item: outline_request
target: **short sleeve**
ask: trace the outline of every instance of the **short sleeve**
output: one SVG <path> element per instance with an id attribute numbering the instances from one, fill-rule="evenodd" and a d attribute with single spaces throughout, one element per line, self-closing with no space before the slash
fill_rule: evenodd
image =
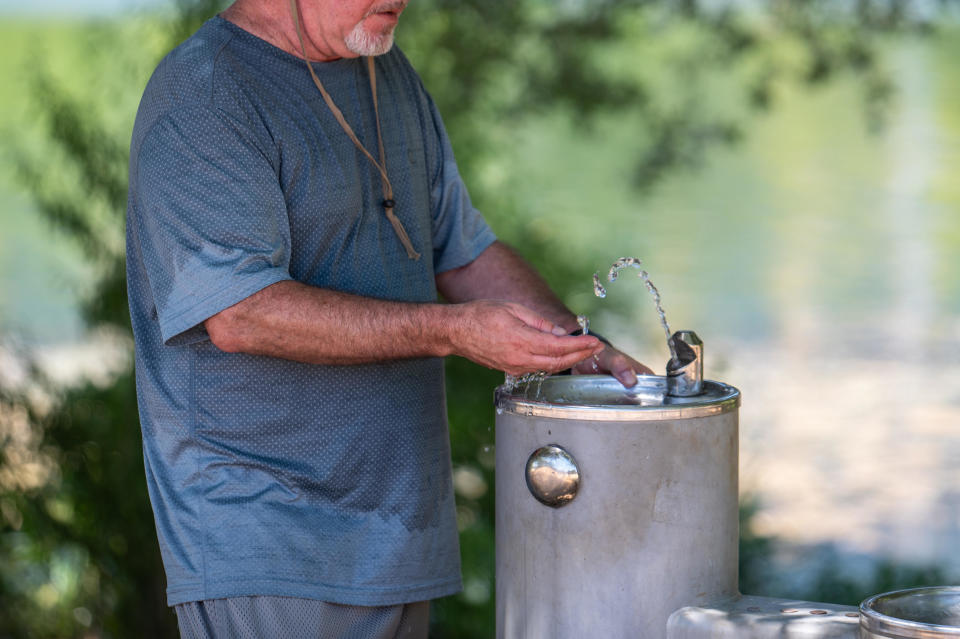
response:
<path id="1" fill-rule="evenodd" d="M 435 272 L 439 273 L 463 266 L 471 262 L 497 239 L 480 212 L 472 204 L 466 187 L 459 173 L 452 147 L 438 110 L 430 97 L 426 95 L 437 144 L 436 164 L 431 187 L 431 203 L 433 208 L 432 233 Z"/>
<path id="2" fill-rule="evenodd" d="M 131 223 L 137 224 L 136 235 L 157 313 L 162 340 L 171 346 L 206 339 L 203 321 L 273 283 L 289 279 L 290 241 L 285 201 L 277 173 L 249 130 L 216 109 L 195 107 L 173 110 L 153 124 L 140 146 L 133 165 L 131 191 L 133 201 Z"/>

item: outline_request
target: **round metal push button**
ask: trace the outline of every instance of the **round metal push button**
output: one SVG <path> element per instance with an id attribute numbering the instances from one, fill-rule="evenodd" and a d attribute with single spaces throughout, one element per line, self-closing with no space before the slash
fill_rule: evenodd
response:
<path id="1" fill-rule="evenodd" d="M 533 452 L 528 459 L 525 472 L 527 486 L 533 496 L 543 504 L 556 508 L 566 505 L 575 498 L 579 488 L 580 478 L 579 469 L 573 456 L 557 444 L 551 444 L 542 447 Z"/>

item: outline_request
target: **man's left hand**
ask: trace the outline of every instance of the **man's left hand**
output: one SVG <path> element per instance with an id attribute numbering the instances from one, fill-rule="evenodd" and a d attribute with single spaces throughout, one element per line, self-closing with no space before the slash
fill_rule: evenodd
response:
<path id="1" fill-rule="evenodd" d="M 585 359 L 574 366 L 570 371 L 574 374 L 609 374 L 615 377 L 625 387 L 630 388 L 637 384 L 637 374 L 654 374 L 652 370 L 641 363 L 608 344 L 598 355 Z"/>

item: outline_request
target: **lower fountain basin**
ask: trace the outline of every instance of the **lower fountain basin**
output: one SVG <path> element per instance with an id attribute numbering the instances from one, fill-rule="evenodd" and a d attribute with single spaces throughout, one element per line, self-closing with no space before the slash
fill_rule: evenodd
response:
<path id="1" fill-rule="evenodd" d="M 926 587 L 883 593 L 869 598 L 860 604 L 861 620 L 861 639 L 925 639 L 960 638 L 960 587 Z"/>

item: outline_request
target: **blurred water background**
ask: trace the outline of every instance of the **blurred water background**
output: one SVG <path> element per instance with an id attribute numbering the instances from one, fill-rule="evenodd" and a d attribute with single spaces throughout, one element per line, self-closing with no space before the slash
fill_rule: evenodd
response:
<path id="1" fill-rule="evenodd" d="M 650 50 L 630 37 L 598 55 L 620 73 L 692 73 L 701 93 L 694 96 L 743 123 L 727 143 L 689 150 L 690 159 L 648 184 L 638 177 L 635 151 L 651 139 L 649 124 L 620 112 L 585 113 L 581 106 L 548 106 L 492 122 L 477 108 L 480 133 L 457 123 L 458 114 L 442 108 L 475 196 L 496 229 L 543 269 L 574 311 L 589 313 L 592 327 L 660 372 L 669 356 L 650 298 L 628 272 L 603 301 L 593 298 L 590 276 L 621 256 L 639 256 L 660 290 L 671 327 L 694 329 L 706 343 L 706 375 L 741 389 L 741 478 L 751 575 L 743 588 L 752 593 L 857 598 L 863 588 L 904 579 L 960 580 L 960 358 L 960 35 L 955 19 L 943 19 L 934 33 L 890 34 L 878 42 L 876 67 L 892 89 L 879 100 L 865 100 L 864 81 L 855 73 L 839 74 L 820 83 L 774 83 L 772 105 L 743 116 L 736 108 L 739 65 L 705 80 L 693 70 L 671 69 L 662 60 L 696 49 L 701 32 L 679 29 Z M 6 98 L 0 102 L 0 121 L 7 144 L 0 176 L 0 382 L 16 386 L 30 373 L 14 353 L 28 351 L 57 384 L 108 386 L 129 367 L 129 340 L 121 329 L 89 330 L 77 308 L 102 274 L 76 243 L 41 216 L 18 168 L 21 149 L 49 149 L 30 84 L 42 69 L 85 97 L 98 93 L 102 121 L 128 133 L 139 92 L 154 61 L 142 52 L 157 44 L 142 23 L 104 41 L 97 33 L 101 19 L 9 14 L 0 25 L 0 78 Z M 491 408 L 489 398 L 496 376 L 454 361 L 450 373 L 451 413 L 467 589 L 460 604 L 475 607 L 480 631 L 436 636 L 483 636 L 483 618 L 491 616 Z M 67 600 L 83 588 L 52 570 L 35 572 L 29 596 L 52 609 L 62 598 L 81 632 L 98 626 L 92 605 Z M 456 63 L 430 54 L 425 35 L 442 17 L 428 16 L 423 29 L 401 42 L 442 105 L 449 100 L 444 73 L 456 73 Z M 24 521 L 12 496 L 2 503 L 3 534 L 14 540 Z M 681 110 L 686 107 L 682 75 L 660 91 Z M 29 563 L 30 542 L 20 535 L 16 552 L 6 558 L 21 567 Z M 472 156 L 477 134 L 487 138 L 494 151 Z M 122 43 L 139 55 L 100 49 L 101 42 Z M 139 77 L 141 87 L 118 89 L 116 78 Z M 82 571 L 86 559 L 69 556 L 61 564 Z M 62 158 L 53 150 L 46 165 L 55 173 Z"/>

